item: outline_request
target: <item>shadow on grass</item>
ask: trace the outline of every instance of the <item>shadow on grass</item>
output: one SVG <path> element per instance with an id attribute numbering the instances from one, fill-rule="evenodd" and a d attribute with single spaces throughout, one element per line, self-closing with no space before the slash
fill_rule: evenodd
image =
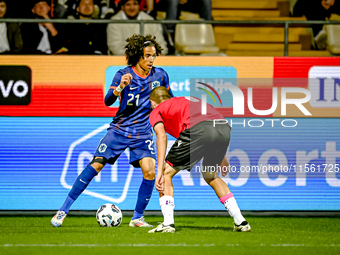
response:
<path id="1" fill-rule="evenodd" d="M 229 231 L 233 231 L 233 227 L 217 227 L 201 226 L 188 226 L 182 225 L 179 227 L 176 226 L 176 232 L 179 231 L 187 229 L 198 231 L 214 230 Z"/>

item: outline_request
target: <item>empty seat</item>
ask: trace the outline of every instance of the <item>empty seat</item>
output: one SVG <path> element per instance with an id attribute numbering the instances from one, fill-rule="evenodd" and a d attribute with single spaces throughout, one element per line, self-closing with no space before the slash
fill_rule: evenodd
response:
<path id="1" fill-rule="evenodd" d="M 328 41 L 328 47 L 329 51 L 333 54 L 340 54 L 340 25 L 327 25 L 325 26 L 324 26 L 327 33 Z"/>
<path id="2" fill-rule="evenodd" d="M 219 53 L 220 49 L 216 46 L 213 28 L 211 24 L 177 24 L 175 31 L 175 45 L 176 51 L 182 54 L 194 54 L 215 53 Z"/>

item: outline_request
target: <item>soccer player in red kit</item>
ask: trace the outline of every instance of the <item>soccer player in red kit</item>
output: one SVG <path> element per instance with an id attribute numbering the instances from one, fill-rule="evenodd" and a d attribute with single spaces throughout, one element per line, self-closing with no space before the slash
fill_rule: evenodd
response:
<path id="1" fill-rule="evenodd" d="M 172 98 L 168 90 L 164 87 L 157 87 L 150 93 L 150 99 L 153 110 L 149 118 L 151 126 L 153 127 L 157 137 L 157 154 L 158 162 L 157 175 L 155 184 L 157 190 L 160 194 L 160 205 L 165 221 L 155 228 L 149 231 L 149 233 L 163 232 L 175 232 L 174 217 L 174 205 L 172 177 L 181 170 L 189 170 L 204 157 L 202 165 L 202 174 L 205 180 L 215 191 L 220 200 L 224 205 L 228 212 L 235 222 L 234 231 L 250 232 L 251 227 L 242 215 L 235 199 L 225 182 L 217 176 L 217 172 L 212 170 L 211 166 L 219 166 L 223 160 L 229 146 L 230 134 L 231 129 L 221 114 L 214 108 L 211 105 L 207 104 L 206 114 L 202 115 L 201 110 L 202 106 L 201 102 L 198 98 L 190 97 L 176 97 Z M 166 132 L 177 139 L 171 148 L 166 158 L 167 139 Z M 215 124 L 219 120 L 224 120 L 220 122 L 225 124 Z"/>

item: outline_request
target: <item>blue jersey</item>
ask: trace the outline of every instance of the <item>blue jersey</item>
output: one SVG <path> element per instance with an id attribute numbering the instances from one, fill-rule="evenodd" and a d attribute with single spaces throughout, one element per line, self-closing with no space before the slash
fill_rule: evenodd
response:
<path id="1" fill-rule="evenodd" d="M 124 74 L 130 73 L 133 78 L 128 86 L 124 88 L 120 95 L 120 105 L 117 113 L 110 125 L 110 129 L 113 129 L 121 135 L 130 138 L 139 138 L 144 139 L 150 136 L 152 129 L 149 120 L 149 116 L 152 110 L 149 98 L 151 92 L 155 87 L 164 86 L 168 89 L 172 97 L 173 97 L 170 87 L 168 74 L 161 68 L 153 67 L 148 76 L 142 76 L 138 74 L 134 67 L 129 66 L 118 71 L 113 79 L 111 86 L 105 98 L 105 105 L 112 105 L 117 98 L 113 93 L 114 89 L 120 84 L 121 78 Z"/>

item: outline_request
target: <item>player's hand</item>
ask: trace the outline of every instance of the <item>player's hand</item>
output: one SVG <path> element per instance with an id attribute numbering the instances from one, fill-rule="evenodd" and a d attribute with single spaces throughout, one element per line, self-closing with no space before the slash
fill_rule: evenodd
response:
<path id="1" fill-rule="evenodd" d="M 128 74 L 124 74 L 121 78 L 120 85 L 123 89 L 124 88 L 129 85 L 133 77 L 132 76 L 130 73 L 126 73 Z"/>
<path id="2" fill-rule="evenodd" d="M 164 176 L 159 174 L 158 173 L 156 179 L 155 183 L 156 189 L 159 193 L 163 193 L 164 191 Z"/>

